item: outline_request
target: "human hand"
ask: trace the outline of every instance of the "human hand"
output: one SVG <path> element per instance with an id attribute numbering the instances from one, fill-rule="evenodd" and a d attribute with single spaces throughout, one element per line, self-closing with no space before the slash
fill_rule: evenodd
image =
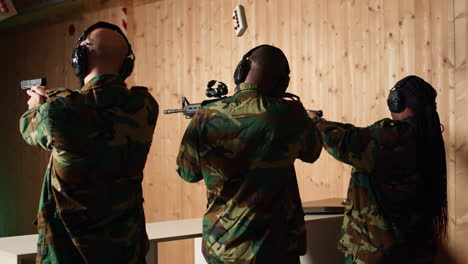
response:
<path id="1" fill-rule="evenodd" d="M 310 118 L 321 117 L 323 116 L 323 112 L 320 110 L 307 110 L 308 115 Z"/>
<path id="2" fill-rule="evenodd" d="M 46 99 L 48 98 L 46 91 L 49 89 L 45 86 L 35 86 L 30 89 L 27 90 L 27 94 L 31 97 L 30 98 L 27 103 L 29 109 L 36 107 L 36 106 L 44 104 Z"/>

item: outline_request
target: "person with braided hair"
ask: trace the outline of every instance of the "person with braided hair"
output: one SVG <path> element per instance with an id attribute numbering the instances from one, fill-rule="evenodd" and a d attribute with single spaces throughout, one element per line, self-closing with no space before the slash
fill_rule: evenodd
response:
<path id="1" fill-rule="evenodd" d="M 345 208 L 344 220 L 338 249 L 345 253 L 345 263 L 433 263 L 440 243 L 446 236 L 447 215 L 446 164 L 444 144 L 439 116 L 437 112 L 436 101 L 437 92 L 429 83 L 416 76 L 407 76 L 401 80 L 391 89 L 387 102 L 393 119 L 383 119 L 367 127 L 357 127 L 353 125 L 328 121 L 309 111 L 309 115 L 317 126 L 322 135 L 324 148 L 337 160 L 353 166 Z"/>

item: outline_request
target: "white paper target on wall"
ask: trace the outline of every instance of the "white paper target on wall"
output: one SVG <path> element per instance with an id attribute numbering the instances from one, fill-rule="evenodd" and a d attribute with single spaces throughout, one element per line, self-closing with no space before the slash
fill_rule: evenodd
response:
<path id="1" fill-rule="evenodd" d="M 9 17 L 13 16 L 17 14 L 17 12 L 11 0 L 0 0 L 0 21 L 1 21 Z"/>
<path id="2" fill-rule="evenodd" d="M 233 12 L 233 18 L 232 16 L 233 22 L 233 26 L 237 36 L 239 37 L 243 35 L 247 28 L 247 24 L 244 7 L 240 4 L 236 6 Z"/>

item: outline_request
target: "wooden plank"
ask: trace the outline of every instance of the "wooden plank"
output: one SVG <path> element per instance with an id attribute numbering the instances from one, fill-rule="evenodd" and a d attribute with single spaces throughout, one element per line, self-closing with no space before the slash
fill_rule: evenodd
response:
<path id="1" fill-rule="evenodd" d="M 398 20 L 400 40 L 399 44 L 400 46 L 399 52 L 400 60 L 400 66 L 399 73 L 401 77 L 415 74 L 415 32 L 415 0 L 400 0 L 398 3 L 398 13 L 399 17 Z"/>
<path id="2" fill-rule="evenodd" d="M 452 252 L 456 249 L 454 235 L 455 237 L 456 226 L 454 221 L 455 217 L 456 191 L 456 146 L 456 125 L 455 120 L 456 116 L 455 97 L 456 92 L 455 81 L 455 68 L 451 68 L 449 71 L 449 112 L 448 116 L 449 118 L 448 123 L 449 127 L 448 136 L 449 141 L 446 145 L 447 169 L 447 186 L 448 218 L 448 224 L 447 231 L 449 238 L 448 242 L 446 242 L 446 247 Z M 456 66 L 455 51 L 455 32 L 454 1 L 451 1 L 448 5 L 449 30 L 448 34 L 449 38 L 448 43 L 449 52 L 448 57 Z"/>
<path id="3" fill-rule="evenodd" d="M 468 188 L 468 165 L 466 161 L 468 157 L 468 149 L 467 145 L 468 141 L 468 126 L 466 121 L 468 118 L 468 110 L 467 93 L 466 88 L 468 84 L 467 80 L 468 72 L 467 62 L 468 46 L 468 21 L 467 17 L 468 9 L 468 1 L 464 0 L 454 0 L 454 7 L 455 58 L 455 70 L 454 74 L 455 80 L 455 141 L 455 172 L 454 197 L 451 198 L 455 201 L 453 219 L 455 226 L 452 232 L 454 239 L 451 244 L 461 256 L 465 264 L 468 260 L 468 253 L 466 249 L 468 245 L 466 238 L 468 234 L 468 206 L 466 188 Z"/>
<path id="4" fill-rule="evenodd" d="M 340 1 L 334 0 L 328 2 L 327 10 L 328 24 L 328 37 L 330 52 L 328 55 L 328 59 L 330 60 L 329 71 L 328 98 L 327 103 L 329 107 L 327 118 L 334 120 L 341 121 L 341 117 L 345 114 L 342 100 L 343 90 L 348 88 L 342 84 L 342 46 L 343 22 L 340 13 L 341 4 Z M 334 160 L 330 160 L 332 163 L 330 167 L 331 169 L 328 175 L 329 188 L 325 191 L 328 193 L 324 197 L 328 197 L 330 192 L 344 197 L 343 186 L 347 186 L 348 179 L 348 175 L 344 176 L 343 173 L 345 165 Z"/>
<path id="5" fill-rule="evenodd" d="M 414 42 L 415 46 L 413 48 L 415 52 L 414 54 L 415 60 L 415 69 L 414 71 L 417 76 L 419 76 L 429 82 L 433 81 L 432 80 L 431 70 L 432 60 L 431 62 L 432 55 L 431 50 L 432 44 L 431 27 L 431 4 L 430 0 L 416 0 L 415 5 L 414 11 L 415 17 L 413 25 L 415 29 L 414 31 L 415 37 Z"/>
<path id="6" fill-rule="evenodd" d="M 385 103 L 387 96 L 388 87 L 381 85 L 384 79 L 385 72 L 384 59 L 385 50 L 384 43 L 385 38 L 384 25 L 384 14 L 383 10 L 384 0 L 369 0 L 369 32 L 370 30 L 369 39 L 369 67 L 368 67 L 370 76 L 369 85 L 370 93 L 368 97 L 369 103 L 368 113 L 370 111 L 369 120 L 378 120 L 388 116 L 389 111 Z"/>
<path id="7" fill-rule="evenodd" d="M 317 58 L 316 75 L 318 83 L 318 98 L 322 104 L 326 106 L 324 110 L 329 118 L 336 116 L 336 110 L 330 102 L 339 99 L 339 94 L 338 90 L 334 85 L 332 78 L 334 72 L 333 68 L 336 61 L 335 58 L 341 56 L 338 54 L 334 54 L 333 49 L 334 45 L 333 36 L 333 31 L 335 31 L 333 23 L 335 18 L 333 17 L 332 13 L 339 12 L 338 10 L 334 10 L 338 4 L 336 1 L 321 1 L 320 6 L 320 24 L 319 28 L 320 32 L 318 43 L 319 43 L 319 50 L 320 54 Z M 326 172 L 324 174 L 314 173 L 315 181 L 319 183 L 319 187 L 314 194 L 314 199 L 326 199 L 332 188 L 332 184 L 338 177 L 337 172 L 339 171 L 339 167 L 328 164 L 322 172 Z M 337 164 L 339 164 L 332 159 L 328 161 Z"/>
<path id="8" fill-rule="evenodd" d="M 298 85 L 304 82 L 304 77 L 308 73 L 304 72 L 305 64 L 302 59 L 304 55 L 304 49 L 302 31 L 303 33 L 303 21 L 300 19 L 295 19 L 290 16 L 289 15 L 289 19 L 288 24 L 290 24 L 290 32 L 287 32 L 291 35 L 288 38 L 290 42 L 288 47 L 295 47 L 287 51 L 283 50 L 288 59 L 291 72 L 290 75 L 291 80 L 287 91 L 294 94 L 299 95 L 304 101 L 303 94 L 298 94 L 299 91 L 302 90 Z M 303 6 L 303 1 L 298 1 L 291 5 L 290 14 L 297 14 L 301 14 Z M 301 193 L 301 197 L 304 198 L 304 185 L 305 179 L 302 177 L 298 177 L 297 182 L 298 180 L 299 192 Z M 301 166 L 301 173 L 305 170 L 305 166 Z"/>
<path id="9" fill-rule="evenodd" d="M 400 40 L 398 24 L 398 1 L 384 1 L 384 22 L 385 40 L 384 44 L 385 50 L 385 58 L 384 62 L 385 66 L 385 75 L 386 79 L 384 82 L 385 87 L 389 89 L 394 86 L 396 82 L 400 79 L 399 68 L 400 63 L 399 58 L 399 40 Z"/>
<path id="10" fill-rule="evenodd" d="M 311 47 L 310 49 L 311 41 L 311 29 L 309 25 L 311 25 L 310 19 L 312 10 L 311 9 L 310 1 L 304 0 L 298 4 L 299 11 L 294 10 L 290 11 L 294 14 L 300 14 L 301 19 L 295 20 L 296 25 L 291 27 L 293 28 L 292 36 L 294 43 L 301 43 L 296 56 L 296 60 L 290 60 L 290 66 L 294 69 L 291 74 L 296 75 L 300 86 L 307 87 L 307 89 L 300 89 L 302 93 L 298 93 L 305 108 L 310 109 L 318 109 L 313 99 L 310 94 L 315 87 L 312 87 L 310 80 L 311 70 L 309 57 L 310 59 Z M 312 194 L 308 182 L 308 176 L 304 177 L 298 177 L 299 190 L 302 199 L 309 199 Z M 302 162 L 298 161 L 296 164 L 298 174 L 308 175 L 313 173 L 310 167 L 304 165 Z"/>
<path id="11" fill-rule="evenodd" d="M 345 123 L 354 123 L 354 116 L 352 112 L 353 98 L 352 90 L 355 89 L 353 81 L 353 71 L 352 36 L 352 20 L 351 7 L 352 1 L 341 1 L 340 6 L 342 21 L 342 36 L 341 43 L 342 51 L 340 52 L 342 57 L 342 65 L 341 72 L 337 73 L 342 75 L 342 89 L 340 101 L 342 105 L 343 110 L 337 121 Z M 341 193 L 346 195 L 349 185 L 351 167 L 340 163 L 342 170 L 341 175 L 343 179 L 343 184 L 341 188 Z M 337 162 L 329 156 L 326 157 L 329 159 L 327 166 L 337 166 Z M 335 194 L 339 196 L 339 193 Z"/>
<path id="12" fill-rule="evenodd" d="M 327 94 L 323 79 L 323 72 L 325 72 L 326 54 L 324 54 L 327 40 L 327 27 L 326 23 L 327 11 L 327 1 L 308 1 L 304 11 L 308 15 L 302 18 L 305 24 L 306 50 L 305 49 L 306 58 L 304 62 L 308 71 L 303 73 L 310 78 L 306 85 L 301 85 L 304 92 L 305 89 L 306 98 L 302 101 L 307 105 L 309 105 L 316 109 L 322 109 L 326 116 L 330 113 L 327 109 L 327 99 L 322 95 Z M 303 200 L 313 200 L 325 198 L 327 191 L 328 172 L 329 168 L 326 159 L 330 162 L 330 157 L 325 152 L 321 156 L 327 158 L 318 161 L 312 165 L 296 161 L 298 174 L 298 178 L 302 178 L 299 175 L 304 175 L 303 188 L 301 195 Z"/>

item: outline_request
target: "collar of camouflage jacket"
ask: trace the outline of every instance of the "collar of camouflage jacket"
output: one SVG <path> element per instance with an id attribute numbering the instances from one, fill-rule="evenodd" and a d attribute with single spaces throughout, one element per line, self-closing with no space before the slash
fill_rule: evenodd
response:
<path id="1" fill-rule="evenodd" d="M 240 83 L 238 87 L 235 92 L 235 95 L 244 94 L 245 92 L 249 92 L 258 93 L 257 86 L 256 84 L 252 83 Z"/>
<path id="2" fill-rule="evenodd" d="M 122 81 L 120 77 L 116 75 L 110 74 L 100 74 L 102 75 L 98 75 L 93 78 L 87 83 L 82 87 L 81 92 L 85 92 L 92 89 L 95 89 L 107 86 L 122 86 L 126 88 L 126 85 L 124 81 Z"/>
<path id="3" fill-rule="evenodd" d="M 128 98 L 129 90 L 119 76 L 114 75 L 110 74 L 103 74 L 97 76 L 92 79 L 81 89 L 80 93 L 87 95 L 86 97 L 88 98 L 87 103 L 99 107 L 104 107 L 115 106 L 124 104 Z"/>

